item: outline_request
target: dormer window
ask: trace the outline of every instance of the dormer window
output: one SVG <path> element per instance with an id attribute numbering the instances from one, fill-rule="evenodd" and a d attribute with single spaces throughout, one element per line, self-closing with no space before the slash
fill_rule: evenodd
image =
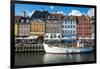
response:
<path id="1" fill-rule="evenodd" d="M 50 20 L 51 19 L 54 17 L 50 16 Z"/>
<path id="2" fill-rule="evenodd" d="M 56 19 L 57 19 L 57 17 L 53 17 Z"/>
<path id="3" fill-rule="evenodd" d="M 21 23 L 24 23 L 24 19 L 21 19 Z"/>
<path id="4" fill-rule="evenodd" d="M 53 19 L 56 19 L 55 15 L 54 17 L 53 15 Z"/>
<path id="5" fill-rule="evenodd" d="M 26 23 L 29 23 L 29 19 L 28 20 L 27 18 Z"/>

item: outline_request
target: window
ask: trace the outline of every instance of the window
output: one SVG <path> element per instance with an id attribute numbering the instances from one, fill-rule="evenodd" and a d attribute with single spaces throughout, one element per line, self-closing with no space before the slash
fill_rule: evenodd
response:
<path id="1" fill-rule="evenodd" d="M 30 48 L 31 50 L 31 47 Z"/>
<path id="2" fill-rule="evenodd" d="M 67 28 L 66 24 L 65 27 L 66 28 Z"/>
<path id="3" fill-rule="evenodd" d="M 21 23 L 24 23 L 24 19 L 21 19 Z"/>
<path id="4" fill-rule="evenodd" d="M 17 50 L 19 50 L 19 47 L 17 47 Z"/>
<path id="5" fill-rule="evenodd" d="M 37 49 L 38 49 L 38 47 L 34 47 Z"/>
<path id="6" fill-rule="evenodd" d="M 48 38 L 48 35 L 46 35 L 46 38 Z"/>
<path id="7" fill-rule="evenodd" d="M 66 23 L 64 24 L 67 24 L 67 21 L 65 21 Z"/>
<path id="8" fill-rule="evenodd" d="M 62 27 L 63 28 L 64 28 L 63 24 Z"/>
<path id="9" fill-rule="evenodd" d="M 66 25 L 68 22 L 69 21 L 66 21 Z"/>
<path id="10" fill-rule="evenodd" d="M 51 16 L 48 18 L 52 19 L 54 17 Z"/>
<path id="11" fill-rule="evenodd" d="M 70 24 L 72 24 L 72 21 L 70 21 Z"/>
<path id="12" fill-rule="evenodd" d="M 72 25 L 69 27 L 72 28 Z"/>
<path id="13" fill-rule="evenodd" d="M 29 23 L 29 19 L 28 20 L 27 18 L 26 23 Z"/>
<path id="14" fill-rule="evenodd" d="M 33 48 L 34 50 L 34 47 Z"/>
<path id="15" fill-rule="evenodd" d="M 73 25 L 73 28 L 75 28 L 75 25 Z"/>
<path id="16" fill-rule="evenodd" d="M 20 50 L 22 50 L 22 47 L 20 47 Z"/>
<path id="17" fill-rule="evenodd" d="M 67 33 L 67 30 L 65 30 L 65 33 Z"/>
<path id="18" fill-rule="evenodd" d="M 51 35 L 51 38 L 55 38 L 57 36 L 55 35 Z"/>
<path id="19" fill-rule="evenodd" d="M 76 21 L 72 21 L 73 25 L 75 22 Z"/>
<path id="20" fill-rule="evenodd" d="M 64 33 L 64 30 L 62 30 L 62 33 Z"/>
<path id="21" fill-rule="evenodd" d="M 64 21 L 64 24 L 66 24 L 66 21 Z"/>
<path id="22" fill-rule="evenodd" d="M 69 33 L 70 33 L 69 29 L 68 32 Z"/>
<path id="23" fill-rule="evenodd" d="M 58 38 L 60 38 L 60 35 L 58 35 Z"/>
<path id="24" fill-rule="evenodd" d="M 69 24 L 68 27 L 69 28 L 70 28 Z"/>
<path id="25" fill-rule="evenodd" d="M 23 30 L 21 30 L 20 33 L 23 33 Z"/>
<path id="26" fill-rule="evenodd" d="M 73 30 L 73 33 L 75 33 L 75 30 Z"/>
<path id="27" fill-rule="evenodd" d="M 68 22 L 71 23 L 71 21 Z"/>
<path id="28" fill-rule="evenodd" d="M 69 23 L 69 21 L 66 22 Z"/>

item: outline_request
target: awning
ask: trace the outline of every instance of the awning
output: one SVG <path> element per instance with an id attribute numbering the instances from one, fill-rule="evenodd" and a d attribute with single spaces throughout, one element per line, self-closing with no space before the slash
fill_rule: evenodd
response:
<path id="1" fill-rule="evenodd" d="M 16 39 L 37 39 L 39 37 L 37 36 L 30 36 L 28 37 L 23 37 L 25 38 L 21 37 L 15 38 Z"/>
<path id="2" fill-rule="evenodd" d="M 24 38 L 25 39 L 37 39 L 39 37 L 37 36 L 31 36 Z"/>
<path id="3" fill-rule="evenodd" d="M 25 39 L 21 37 L 17 37 L 19 38 L 14 38 L 17 39 Z"/>

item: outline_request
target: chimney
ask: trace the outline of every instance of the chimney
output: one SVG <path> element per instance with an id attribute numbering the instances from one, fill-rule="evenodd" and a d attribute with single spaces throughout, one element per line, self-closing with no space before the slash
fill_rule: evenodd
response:
<path id="1" fill-rule="evenodd" d="M 24 17 L 26 17 L 26 13 L 27 12 L 23 11 Z"/>

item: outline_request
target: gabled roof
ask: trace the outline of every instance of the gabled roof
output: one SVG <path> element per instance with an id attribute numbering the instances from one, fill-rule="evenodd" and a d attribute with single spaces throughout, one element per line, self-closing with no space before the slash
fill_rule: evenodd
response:
<path id="1" fill-rule="evenodd" d="M 34 19 L 40 19 L 45 20 L 46 16 L 47 18 L 48 12 L 49 11 L 38 11 L 38 10 L 34 12 L 31 17 L 32 19 L 36 18 Z"/>
<path id="2" fill-rule="evenodd" d="M 45 23 L 45 22 L 39 19 L 36 19 L 32 20 L 32 23 Z"/>
<path id="3" fill-rule="evenodd" d="M 76 20 L 76 16 L 71 16 L 73 15 L 69 16 L 64 16 L 64 19 L 67 20 Z"/>
<path id="4" fill-rule="evenodd" d="M 52 13 L 48 15 L 47 19 L 62 19 L 63 15 L 64 14 Z"/>
<path id="5" fill-rule="evenodd" d="M 21 21 L 22 18 L 24 21 L 23 23 L 31 23 L 30 22 L 32 19 L 29 17 L 22 17 L 19 19 L 19 23 L 22 23 Z M 26 21 L 29 20 L 29 22 Z"/>
<path id="6" fill-rule="evenodd" d="M 77 16 L 75 17 L 79 20 L 83 19 L 82 20 L 84 19 L 85 21 L 85 19 L 90 20 L 90 17 L 85 15 L 81 15 L 83 16 Z"/>

